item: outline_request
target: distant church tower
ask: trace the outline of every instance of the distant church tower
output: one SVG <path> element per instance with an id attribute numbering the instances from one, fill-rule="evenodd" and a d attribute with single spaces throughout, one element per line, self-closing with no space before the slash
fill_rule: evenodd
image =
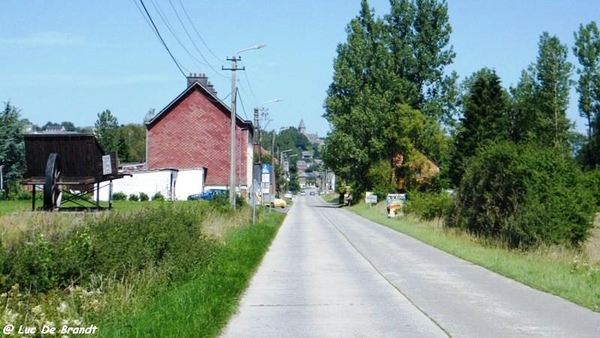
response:
<path id="1" fill-rule="evenodd" d="M 299 133 L 304 134 L 306 134 L 306 127 L 304 123 L 303 119 L 301 119 L 300 124 L 298 128 Z"/>

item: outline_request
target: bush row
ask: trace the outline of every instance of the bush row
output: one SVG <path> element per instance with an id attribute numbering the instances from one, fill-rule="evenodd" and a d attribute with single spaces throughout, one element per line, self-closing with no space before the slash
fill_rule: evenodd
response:
<path id="1" fill-rule="evenodd" d="M 595 209 L 595 201 L 590 188 L 590 178 L 586 178 L 575 162 L 553 149 L 541 148 L 531 145 L 518 145 L 508 142 L 503 142 L 485 147 L 468 161 L 465 172 L 458 191 L 456 202 L 452 208 L 446 222 L 448 226 L 461 228 L 477 235 L 496 238 L 515 248 L 526 248 L 536 246 L 542 243 L 576 246 L 586 240 L 592 227 L 592 220 Z"/>
<path id="2" fill-rule="evenodd" d="M 6 250 L 0 250 L 0 292 L 6 291 L 13 285 L 17 283 L 35 292 L 44 292 L 74 284 L 87 283 L 93 274 L 120 278 L 148 267 L 161 267 L 168 270 L 169 277 L 177 279 L 189 273 L 191 269 L 207 263 L 218 247 L 216 242 L 202 232 L 200 222 L 211 205 L 189 204 L 182 205 L 164 204 L 156 208 L 150 208 L 130 213 L 113 213 L 98 219 L 91 219 L 91 223 L 77 226 L 70 231 L 48 237 L 36 232 L 27 233 L 25 240 L 15 243 Z"/>
<path id="3" fill-rule="evenodd" d="M 125 193 L 121 192 L 117 192 L 112 195 L 112 200 L 117 201 L 123 201 L 127 200 L 132 201 L 150 201 L 150 197 L 146 194 L 147 193 L 141 192 L 138 194 L 130 194 L 128 197 Z M 165 197 L 159 192 L 158 192 L 152 197 L 152 201 L 164 201 Z"/>
<path id="4" fill-rule="evenodd" d="M 408 199 L 405 204 L 404 211 L 407 213 L 416 215 L 420 218 L 426 220 L 443 219 L 448 215 L 453 203 L 452 197 L 449 192 L 435 193 L 410 192 L 408 195 Z"/>

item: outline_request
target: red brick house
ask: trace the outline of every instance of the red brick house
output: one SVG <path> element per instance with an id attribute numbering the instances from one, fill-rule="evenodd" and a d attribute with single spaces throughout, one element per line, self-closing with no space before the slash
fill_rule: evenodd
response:
<path id="1" fill-rule="evenodd" d="M 162 110 L 146 123 L 147 129 L 147 169 L 152 170 L 170 168 L 182 170 L 189 169 L 206 168 L 205 187 L 227 188 L 229 184 L 230 170 L 230 145 L 231 109 L 217 97 L 216 93 L 204 74 L 191 74 L 188 78 L 188 87 Z M 252 122 L 244 120 L 236 115 L 236 185 L 245 191 L 251 184 L 252 180 L 253 148 L 252 142 L 254 130 Z"/>

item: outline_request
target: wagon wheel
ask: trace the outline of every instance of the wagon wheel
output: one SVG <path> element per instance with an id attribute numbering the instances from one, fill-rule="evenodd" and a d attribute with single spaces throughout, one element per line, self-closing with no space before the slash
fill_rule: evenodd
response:
<path id="1" fill-rule="evenodd" d="M 60 179 L 62 172 L 62 167 L 60 157 L 57 153 L 51 153 L 48 158 L 45 173 L 44 196 L 44 210 L 53 210 L 58 209 L 60 205 L 62 192 L 58 183 Z"/>

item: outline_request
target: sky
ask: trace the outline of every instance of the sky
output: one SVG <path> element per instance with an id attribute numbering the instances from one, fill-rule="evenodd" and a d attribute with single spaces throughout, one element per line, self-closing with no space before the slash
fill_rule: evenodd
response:
<path id="1" fill-rule="evenodd" d="M 337 45 L 347 40 L 346 26 L 358 14 L 361 0 L 313 0 L 295 1 L 273 0 L 142 0 L 163 38 L 181 68 L 179 69 L 143 15 L 140 0 L 81 1 L 77 0 L 4 0 L 0 14 L 0 102 L 8 102 L 20 109 L 21 116 L 36 124 L 69 121 L 78 126 L 92 126 L 100 112 L 109 108 L 121 124 L 141 123 L 150 109 L 160 111 L 184 90 L 188 73 L 206 73 L 224 103 L 230 104 L 231 71 L 221 69 L 232 67 L 227 58 L 237 54 L 243 59 L 237 66 L 246 68 L 237 72 L 238 99 L 237 112 L 243 118 L 252 120 L 254 108 L 265 108 L 268 112 L 262 123 L 268 129 L 296 126 L 303 118 L 308 132 L 326 136 L 330 126 L 322 117 L 326 91 L 331 82 Z M 457 56 L 446 71 L 456 71 L 462 79 L 485 67 L 495 69 L 506 87 L 516 85 L 522 70 L 536 60 L 540 35 L 546 30 L 569 47 L 571 63 L 579 66 L 571 51 L 574 33 L 580 25 L 600 19 L 600 6 L 596 0 L 448 0 L 450 22 L 453 30 L 450 41 Z M 584 122 L 578 115 L 576 93 L 573 89 L 568 115 L 581 133 L 585 130 Z M 389 9 L 389 0 L 369 0 L 377 16 L 386 15 Z M 260 44 L 266 44 L 265 48 L 236 52 Z"/>

